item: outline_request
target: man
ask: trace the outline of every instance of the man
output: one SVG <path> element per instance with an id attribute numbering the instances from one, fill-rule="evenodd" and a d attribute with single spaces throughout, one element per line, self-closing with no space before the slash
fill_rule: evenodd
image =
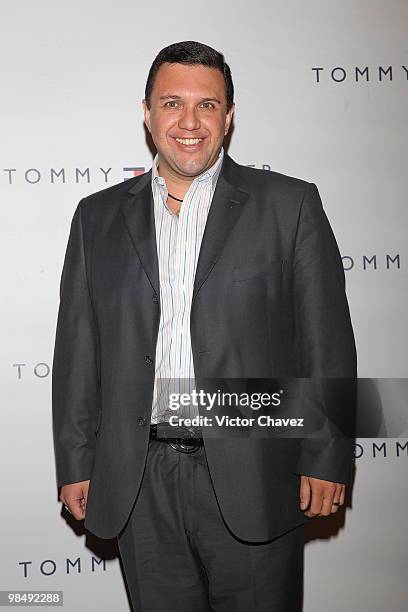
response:
<path id="1" fill-rule="evenodd" d="M 58 486 L 62 486 L 60 498 L 77 520 L 85 518 L 85 527 L 102 538 L 117 538 L 135 611 L 287 611 L 300 609 L 303 565 L 303 525 L 310 517 L 334 514 L 345 501 L 345 486 L 351 480 L 352 446 L 347 438 L 293 439 L 266 436 L 206 435 L 203 428 L 178 429 L 171 434 L 168 382 L 218 378 L 233 379 L 339 378 L 355 376 L 356 358 L 340 255 L 315 185 L 289 176 L 248 168 L 233 161 L 221 148 L 234 114 L 233 87 L 230 70 L 222 54 L 201 43 L 189 41 L 169 45 L 158 54 L 149 72 L 143 104 L 145 123 L 158 150 L 150 172 L 82 199 L 74 213 L 62 276 L 53 369 L 53 417 Z M 260 124 L 254 127 L 255 138 L 263 137 Z"/>

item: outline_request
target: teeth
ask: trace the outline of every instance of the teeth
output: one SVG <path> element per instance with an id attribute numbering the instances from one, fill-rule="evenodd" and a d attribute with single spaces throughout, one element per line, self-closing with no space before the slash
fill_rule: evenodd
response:
<path id="1" fill-rule="evenodd" d="M 202 141 L 202 138 L 190 138 L 188 139 L 176 138 L 176 141 L 182 144 L 187 145 L 193 145 L 197 144 Z"/>

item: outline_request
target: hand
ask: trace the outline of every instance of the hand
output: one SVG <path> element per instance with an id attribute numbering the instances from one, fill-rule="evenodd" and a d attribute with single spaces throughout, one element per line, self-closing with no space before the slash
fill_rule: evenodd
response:
<path id="1" fill-rule="evenodd" d="M 344 504 L 345 498 L 345 484 L 333 482 L 312 477 L 301 475 L 300 492 L 300 506 L 301 510 L 305 510 L 304 515 L 310 518 L 318 516 L 327 516 L 336 512 L 340 506 Z"/>
<path id="2" fill-rule="evenodd" d="M 69 512 L 73 515 L 75 519 L 80 520 L 85 518 L 88 493 L 90 480 L 87 480 L 76 483 L 68 484 L 61 487 L 60 499 L 66 507 Z"/>

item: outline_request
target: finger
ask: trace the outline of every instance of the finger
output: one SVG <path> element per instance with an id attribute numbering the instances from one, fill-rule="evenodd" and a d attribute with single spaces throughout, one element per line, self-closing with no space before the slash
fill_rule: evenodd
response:
<path id="1" fill-rule="evenodd" d="M 320 514 L 322 516 L 328 516 L 332 513 L 334 495 L 332 492 L 328 492 L 330 493 L 324 495 L 321 509 Z"/>
<path id="2" fill-rule="evenodd" d="M 323 489 L 316 487 L 312 487 L 311 492 L 311 501 L 308 509 L 305 515 L 310 517 L 314 517 L 320 514 L 323 502 Z"/>
<path id="3" fill-rule="evenodd" d="M 304 510 L 309 506 L 310 500 L 310 496 L 311 490 L 308 478 L 305 476 L 301 476 L 300 491 L 300 507 L 303 511 Z"/>
<path id="4" fill-rule="evenodd" d="M 337 484 L 335 493 L 333 497 L 332 505 L 331 509 L 331 513 L 333 513 L 337 512 L 340 505 L 342 486 L 341 484 Z"/>
<path id="5" fill-rule="evenodd" d="M 321 516 L 328 516 L 331 512 L 333 504 L 334 498 L 337 488 L 337 483 L 327 483 L 323 486 L 323 495 L 322 504 L 320 512 Z"/>
<path id="6" fill-rule="evenodd" d="M 340 505 L 344 505 L 345 501 L 346 493 L 346 486 L 344 483 L 342 486 L 342 489 L 340 497 Z"/>
<path id="7" fill-rule="evenodd" d="M 89 490 L 89 481 L 87 482 L 85 482 L 82 487 L 82 504 L 85 510 L 86 510 L 88 494 Z"/>

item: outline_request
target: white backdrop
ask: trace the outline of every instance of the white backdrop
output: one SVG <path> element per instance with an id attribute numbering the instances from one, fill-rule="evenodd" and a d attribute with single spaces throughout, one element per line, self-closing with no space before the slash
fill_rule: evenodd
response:
<path id="1" fill-rule="evenodd" d="M 144 5 L 127 0 L 65 3 L 25 0 L 0 4 L 1 122 L 1 277 L 2 281 L 1 344 L 1 492 L 0 589 L 64 589 L 65 610 L 128 610 L 128 603 L 117 557 L 62 518 L 57 498 L 51 430 L 51 367 L 61 269 L 73 210 L 81 197 L 134 175 L 129 168 L 150 169 L 152 159 L 145 142 L 141 106 L 147 72 L 155 55 L 165 44 L 188 39 L 203 41 L 224 52 L 232 71 L 236 92 L 236 116 L 229 154 L 239 162 L 290 174 L 316 183 L 344 258 L 348 294 L 357 343 L 360 377 L 407 377 L 407 187 L 408 4 L 405 0 L 281 1 L 274 0 L 185 2 L 170 3 L 159 0 Z M 309 524 L 305 563 L 305 612 L 359 610 L 402 612 L 408 610 L 406 507 L 407 438 L 398 440 L 359 439 L 352 502 L 345 515 Z M 98 566 L 99 555 L 109 559 Z"/>

